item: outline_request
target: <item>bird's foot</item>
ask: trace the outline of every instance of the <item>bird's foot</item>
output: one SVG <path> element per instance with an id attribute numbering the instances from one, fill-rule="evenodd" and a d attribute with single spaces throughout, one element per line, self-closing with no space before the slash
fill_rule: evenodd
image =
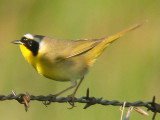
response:
<path id="1" fill-rule="evenodd" d="M 73 92 L 73 94 L 66 96 L 69 98 L 71 98 L 71 102 L 70 100 L 69 103 L 71 106 L 72 107 L 68 109 L 72 109 L 72 108 L 76 107 L 74 103 L 75 101 L 75 94 Z"/>
<path id="2" fill-rule="evenodd" d="M 57 95 L 53 95 L 51 94 L 47 96 L 47 98 L 51 99 L 43 102 L 43 103 L 46 107 L 52 103 L 52 101 L 56 99 Z"/>

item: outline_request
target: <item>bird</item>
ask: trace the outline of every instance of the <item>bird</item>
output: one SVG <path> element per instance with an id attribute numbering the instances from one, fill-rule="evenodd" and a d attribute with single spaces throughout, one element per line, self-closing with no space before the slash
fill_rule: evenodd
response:
<path id="1" fill-rule="evenodd" d="M 72 106 L 74 106 L 74 101 L 75 95 L 84 78 L 84 77 L 89 71 L 97 59 L 109 45 L 122 36 L 128 32 L 137 28 L 141 26 L 144 22 L 140 22 L 140 23 L 133 25 L 130 27 L 120 32 L 107 37 L 96 39 L 90 39 L 74 40 L 56 39 L 54 38 L 41 35 L 36 35 L 28 33 L 22 36 L 21 40 L 12 41 L 12 43 L 20 45 L 20 49 L 24 57 L 36 70 L 39 74 L 45 77 L 53 80 L 58 81 L 64 82 L 69 81 L 71 82 L 71 86 L 70 86 L 56 94 L 52 96 L 54 98 L 73 88 L 75 88 L 74 92 L 70 95 L 67 96 L 72 98 Z M 80 80 L 78 84 L 77 83 L 78 80 Z"/>

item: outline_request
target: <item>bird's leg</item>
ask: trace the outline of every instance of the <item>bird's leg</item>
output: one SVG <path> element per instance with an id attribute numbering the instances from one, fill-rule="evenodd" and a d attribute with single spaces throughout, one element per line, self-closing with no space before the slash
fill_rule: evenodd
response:
<path id="1" fill-rule="evenodd" d="M 69 102 L 73 109 L 74 105 L 74 101 L 75 95 L 78 89 L 82 82 L 84 78 L 85 77 L 82 77 L 79 82 L 76 88 L 72 94 L 67 96 L 72 98 L 72 100 L 73 101 Z"/>
<path id="2" fill-rule="evenodd" d="M 74 84 L 66 89 L 62 91 L 57 94 L 55 94 L 56 97 L 60 95 L 73 88 L 76 87 L 77 83 Z"/>
<path id="3" fill-rule="evenodd" d="M 56 97 L 60 95 L 73 88 L 78 84 L 76 82 L 75 84 L 71 84 L 73 85 L 60 92 L 54 95 L 49 95 L 47 96 L 51 98 L 52 99 L 48 102 L 45 102 L 42 104 L 46 105 L 46 106 L 51 104 L 52 100 L 56 99 Z"/>

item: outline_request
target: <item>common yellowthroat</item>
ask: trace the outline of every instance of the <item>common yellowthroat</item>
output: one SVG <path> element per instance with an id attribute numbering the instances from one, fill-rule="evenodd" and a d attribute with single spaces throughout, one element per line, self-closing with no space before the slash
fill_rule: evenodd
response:
<path id="1" fill-rule="evenodd" d="M 53 38 L 40 35 L 26 34 L 20 39 L 22 40 L 12 41 L 12 43 L 19 44 L 20 46 L 21 51 L 25 59 L 36 69 L 39 74 L 44 76 L 53 80 L 65 82 L 66 81 L 70 81 L 72 85 L 71 86 L 55 95 L 55 97 L 56 97 L 69 90 L 75 87 L 76 87 L 75 91 L 70 95 L 74 100 L 74 97 L 85 75 L 86 75 L 90 68 L 95 62 L 97 58 L 103 51 L 103 50 L 113 42 L 122 36 L 126 33 L 142 25 L 143 22 L 132 26 L 127 29 L 120 32 L 111 36 L 99 39 L 77 40 L 61 40 Z M 79 83 L 77 84 L 77 79 L 80 79 Z"/>

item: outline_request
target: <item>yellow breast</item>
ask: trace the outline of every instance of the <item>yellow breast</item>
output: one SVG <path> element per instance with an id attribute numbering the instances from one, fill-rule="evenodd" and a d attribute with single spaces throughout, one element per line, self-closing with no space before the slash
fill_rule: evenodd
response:
<path id="1" fill-rule="evenodd" d="M 22 53 L 24 57 L 37 71 L 40 75 L 45 75 L 44 71 L 48 72 L 47 71 L 45 68 L 45 64 L 43 64 L 40 60 L 40 54 L 36 55 L 38 56 L 33 56 L 33 53 L 27 48 L 23 45 L 20 45 L 20 48 Z"/>

